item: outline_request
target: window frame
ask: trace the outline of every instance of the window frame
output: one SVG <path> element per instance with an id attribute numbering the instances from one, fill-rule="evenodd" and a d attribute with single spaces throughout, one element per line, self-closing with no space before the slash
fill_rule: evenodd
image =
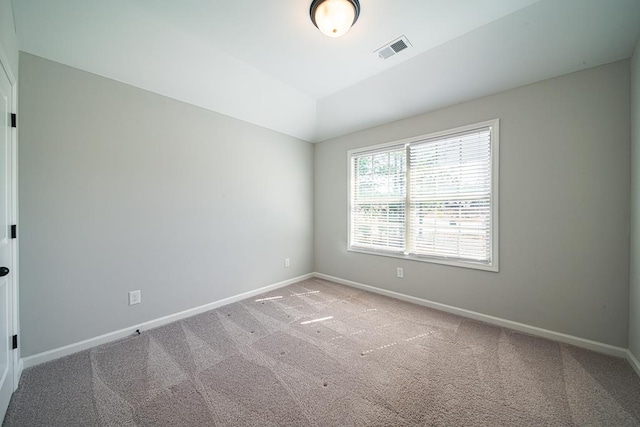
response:
<path id="1" fill-rule="evenodd" d="M 347 251 L 350 252 L 382 256 L 466 268 L 495 272 L 499 272 L 499 122 L 498 118 L 445 130 L 394 141 L 347 150 L 347 183 L 348 187 L 347 196 Z M 419 255 L 389 250 L 365 248 L 352 245 L 353 179 L 352 159 L 365 154 L 388 151 L 394 148 L 405 149 L 411 144 L 427 140 L 440 138 L 485 128 L 491 128 L 490 144 L 491 166 L 491 194 L 490 213 L 491 240 L 490 249 L 491 263 L 478 262 L 470 260 L 451 259 L 446 257 Z M 407 203 L 404 208 L 406 213 L 405 224 L 405 252 L 407 249 L 407 241 L 409 234 L 410 211 Z M 410 171 L 407 158 L 407 176 L 406 187 L 407 201 L 410 193 L 408 176 Z"/>

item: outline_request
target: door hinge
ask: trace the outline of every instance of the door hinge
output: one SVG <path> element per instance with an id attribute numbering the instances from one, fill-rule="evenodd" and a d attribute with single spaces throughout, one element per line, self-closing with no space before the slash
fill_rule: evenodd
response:
<path id="1" fill-rule="evenodd" d="M 13 335 L 12 338 L 12 349 L 17 349 L 18 347 L 18 335 Z"/>
<path id="2" fill-rule="evenodd" d="M 11 225 L 11 238 L 13 239 L 17 238 L 17 225 L 13 224 L 15 225 Z"/>
<path id="3" fill-rule="evenodd" d="M 16 128 L 17 126 L 17 115 L 15 113 L 11 113 L 11 126 L 12 128 Z"/>

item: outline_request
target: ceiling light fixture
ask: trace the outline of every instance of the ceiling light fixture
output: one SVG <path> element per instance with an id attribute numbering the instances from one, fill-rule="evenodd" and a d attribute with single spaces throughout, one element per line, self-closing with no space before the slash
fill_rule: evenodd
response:
<path id="1" fill-rule="evenodd" d="M 344 35 L 358 19 L 360 11 L 360 5 L 358 0 L 313 0 L 310 9 L 310 16 L 313 23 L 322 33 L 330 37 L 338 37 Z"/>

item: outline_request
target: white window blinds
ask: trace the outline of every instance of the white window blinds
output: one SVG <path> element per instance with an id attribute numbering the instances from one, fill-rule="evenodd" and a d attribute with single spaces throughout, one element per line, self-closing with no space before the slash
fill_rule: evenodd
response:
<path id="1" fill-rule="evenodd" d="M 386 145 L 380 148 L 359 150 L 350 153 L 351 182 L 350 195 L 350 248 L 417 259 L 456 264 L 463 263 L 488 266 L 497 271 L 494 254 L 496 250 L 497 186 L 497 134 L 497 120 L 432 136 L 416 138 L 408 142 Z"/>
<path id="2" fill-rule="evenodd" d="M 353 158 L 352 167 L 352 178 L 351 245 L 360 247 L 374 249 L 385 249 L 400 252 L 404 251 L 405 232 L 406 172 L 406 159 L 404 147 L 386 151 L 362 154 Z"/>
<path id="3" fill-rule="evenodd" d="M 414 254 L 491 263 L 491 130 L 486 128 L 470 133 L 457 135 L 409 144 L 410 183 L 409 181 L 410 225 L 408 252 Z"/>

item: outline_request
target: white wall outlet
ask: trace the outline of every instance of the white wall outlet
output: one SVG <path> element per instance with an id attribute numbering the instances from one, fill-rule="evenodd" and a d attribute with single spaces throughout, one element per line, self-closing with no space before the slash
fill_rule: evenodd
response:
<path id="1" fill-rule="evenodd" d="M 403 278 L 404 276 L 403 268 L 399 267 L 397 269 L 397 277 L 399 278 Z"/>
<path id="2" fill-rule="evenodd" d="M 129 305 L 141 304 L 141 291 L 139 290 L 135 290 L 137 291 L 133 291 L 129 292 Z"/>
<path id="3" fill-rule="evenodd" d="M 290 267 L 290 258 L 285 258 L 285 262 L 284 263 L 285 267 Z"/>

